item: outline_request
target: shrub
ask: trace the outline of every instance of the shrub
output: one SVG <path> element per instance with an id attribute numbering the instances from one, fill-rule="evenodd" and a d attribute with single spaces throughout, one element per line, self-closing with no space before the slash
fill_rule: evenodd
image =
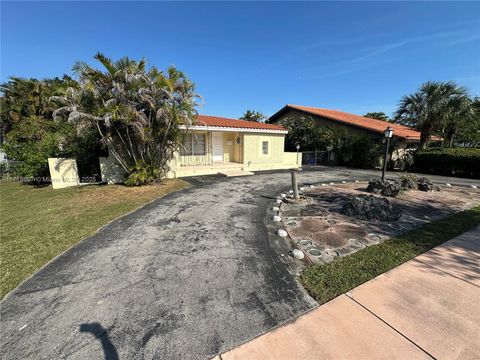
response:
<path id="1" fill-rule="evenodd" d="M 344 135 L 337 143 L 334 147 L 335 155 L 339 165 L 351 166 L 361 168 L 370 168 L 375 167 L 378 163 L 382 153 L 382 145 L 377 141 L 368 136 L 348 135 Z"/>
<path id="2" fill-rule="evenodd" d="M 131 168 L 130 167 L 130 172 L 128 177 L 126 181 L 125 180 L 125 185 L 130 186 L 138 186 L 147 184 L 152 182 L 158 180 L 161 172 L 161 169 L 149 164 L 147 164 L 144 162 L 139 162 Z"/>
<path id="3" fill-rule="evenodd" d="M 34 182 L 47 181 L 49 174 L 48 157 L 72 157 L 77 159 L 81 176 L 87 176 L 98 171 L 98 160 L 100 145 L 98 135 L 94 132 L 84 132 L 81 137 L 75 127 L 67 121 L 54 121 L 53 116 L 54 107 L 49 98 L 64 94 L 69 86 L 75 87 L 77 83 L 65 75 L 63 79 L 47 79 L 43 80 L 12 78 L 0 87 L 0 108 L 1 112 L 0 127 L 0 132 L 5 135 L 5 142 L 1 148 L 6 154 L 8 159 L 19 161 L 15 167 L 8 169 L 10 173 L 30 179 Z"/>
<path id="4" fill-rule="evenodd" d="M 400 182 L 392 180 L 386 180 L 382 182 L 382 179 L 370 179 L 367 189 L 368 192 L 379 194 L 390 197 L 395 197 L 399 195 L 403 192 L 402 186 Z"/>
<path id="5" fill-rule="evenodd" d="M 414 163 L 414 161 L 413 152 L 409 148 L 404 154 L 400 156 L 395 160 L 388 163 L 388 167 L 392 170 L 399 169 L 397 170 L 404 171 L 409 171 L 411 170 Z"/>
<path id="6" fill-rule="evenodd" d="M 416 172 L 453 176 L 459 176 L 476 178 L 480 178 L 480 148 L 438 148 L 418 151 L 414 155 L 414 168 Z"/>

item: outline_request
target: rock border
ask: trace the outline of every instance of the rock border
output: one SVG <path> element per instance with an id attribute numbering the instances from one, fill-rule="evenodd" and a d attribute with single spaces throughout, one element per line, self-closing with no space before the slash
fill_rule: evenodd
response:
<path id="1" fill-rule="evenodd" d="M 285 228 L 284 220 L 279 215 L 282 204 L 287 200 L 293 199 L 293 191 L 289 188 L 285 188 L 280 192 L 269 202 L 266 210 L 265 223 L 270 243 L 273 249 L 278 253 L 281 260 L 286 266 L 288 271 L 292 274 L 298 276 L 305 267 L 314 263 L 309 258 L 310 250 L 314 251 L 317 250 L 326 255 L 329 259 L 322 259 L 320 255 L 319 263 L 324 263 L 332 261 L 336 257 L 340 257 L 345 255 L 330 249 L 326 251 L 317 248 L 313 243 L 303 246 L 294 242 L 289 236 Z M 320 187 L 333 186 L 364 182 L 368 182 L 368 179 L 352 179 L 350 180 L 333 181 L 327 180 L 312 184 L 310 183 L 303 183 L 299 184 L 299 194 L 302 195 L 304 191 Z M 474 185 L 451 184 L 435 182 L 438 185 L 449 188 L 455 187 L 477 189 L 478 187 Z M 301 260 L 294 256 L 294 250 L 299 250 L 303 252 L 305 256 Z M 285 235 L 281 230 L 286 231 L 288 235 L 284 236 L 279 235 L 279 230 L 282 235 Z M 409 226 L 404 229 L 409 231 Z M 372 242 L 372 246 L 378 242 Z"/>

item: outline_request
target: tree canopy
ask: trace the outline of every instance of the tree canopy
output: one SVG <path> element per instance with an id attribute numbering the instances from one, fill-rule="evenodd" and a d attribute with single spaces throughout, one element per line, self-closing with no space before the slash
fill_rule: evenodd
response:
<path id="1" fill-rule="evenodd" d="M 369 112 L 362 116 L 370 118 L 375 119 L 386 121 L 391 121 L 387 115 L 383 112 Z"/>
<path id="2" fill-rule="evenodd" d="M 48 157 L 58 157 L 71 156 L 78 159 L 79 169 L 83 171 L 92 163 L 90 158 L 98 155 L 98 139 L 92 131 L 79 138 L 74 126 L 63 121 L 53 121 L 53 114 L 56 105 L 49 100 L 53 96 L 63 96 L 69 87 L 77 87 L 78 83 L 67 75 L 61 78 L 46 79 L 42 80 L 13 77 L 6 83 L 1 85 L 2 96 L 0 97 L 1 119 L 2 147 L 9 159 L 20 161 L 19 166 L 15 169 L 18 175 L 30 178 L 48 177 Z"/>
<path id="3" fill-rule="evenodd" d="M 436 134 L 443 137 L 445 141 L 451 145 L 454 137 L 465 123 L 469 122 L 473 114 L 472 102 L 465 88 L 459 86 L 454 82 L 426 82 L 414 93 L 403 97 L 395 114 L 395 119 L 397 123 L 409 126 L 414 127 L 421 131 L 420 147 L 425 149 L 428 145 L 432 135 Z"/>
<path id="4" fill-rule="evenodd" d="M 243 120 L 257 122 L 264 122 L 269 118 L 260 112 L 251 110 L 247 110 L 240 118 L 240 120 Z"/>
<path id="5" fill-rule="evenodd" d="M 190 125 L 196 115 L 197 96 L 194 91 L 194 85 L 183 73 L 172 66 L 162 72 L 153 66 L 147 69 L 145 60 L 136 61 L 125 57 L 115 61 L 98 52 L 94 57 L 101 66 L 100 70 L 80 61 L 75 64 L 73 69 L 79 78 L 79 86 L 69 88 L 64 96 L 51 97 L 61 106 L 53 113 L 55 118 L 64 118 L 75 124 L 79 132 L 93 127 L 97 129 L 103 143 L 129 175 L 128 184 L 136 185 L 159 179 L 165 176 L 169 168 L 168 164 L 179 147 L 183 133 L 178 128 L 179 124 Z"/>

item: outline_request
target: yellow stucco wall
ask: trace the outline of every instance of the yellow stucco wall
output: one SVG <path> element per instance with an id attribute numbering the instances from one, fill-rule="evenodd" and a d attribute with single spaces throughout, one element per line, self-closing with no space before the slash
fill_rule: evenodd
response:
<path id="1" fill-rule="evenodd" d="M 279 164 L 283 163 L 284 147 L 284 140 L 285 136 L 282 134 L 266 134 L 246 133 L 243 134 L 244 152 L 243 164 L 247 166 L 255 166 L 261 164 Z M 264 155 L 262 152 L 262 142 L 268 142 L 268 155 Z"/>
<path id="2" fill-rule="evenodd" d="M 233 153 L 233 157 L 232 161 L 235 162 L 242 163 L 243 161 L 243 136 L 240 132 L 235 132 L 234 135 Z"/>
<path id="3" fill-rule="evenodd" d="M 297 157 L 297 153 L 288 153 L 284 152 L 284 146 L 285 134 L 256 133 L 223 132 L 224 163 L 212 162 L 207 162 L 211 155 L 211 133 L 207 134 L 208 147 L 207 145 L 206 165 L 200 165 L 200 160 L 197 165 L 190 162 L 185 162 L 186 158 L 183 156 L 183 162 L 178 154 L 170 164 L 171 170 L 167 177 L 178 177 L 204 175 L 216 174 L 220 171 L 224 171 L 230 166 L 247 171 L 271 170 L 297 168 L 301 166 L 301 154 Z M 268 142 L 268 155 L 264 155 L 262 151 L 262 142 Z M 238 144 L 237 138 L 241 139 Z M 188 166 L 181 166 L 182 163 Z"/>

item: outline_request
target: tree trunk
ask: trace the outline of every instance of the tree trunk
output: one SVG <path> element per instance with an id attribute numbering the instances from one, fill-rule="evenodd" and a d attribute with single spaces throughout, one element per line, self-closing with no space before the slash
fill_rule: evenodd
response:
<path id="1" fill-rule="evenodd" d="M 432 127 L 430 124 L 427 124 L 422 127 L 421 132 L 420 139 L 420 143 L 419 148 L 422 149 L 426 149 L 430 140 Z"/>
<path id="2" fill-rule="evenodd" d="M 454 134 L 453 136 L 452 134 L 449 140 L 449 146 L 450 148 L 453 147 Z"/>

